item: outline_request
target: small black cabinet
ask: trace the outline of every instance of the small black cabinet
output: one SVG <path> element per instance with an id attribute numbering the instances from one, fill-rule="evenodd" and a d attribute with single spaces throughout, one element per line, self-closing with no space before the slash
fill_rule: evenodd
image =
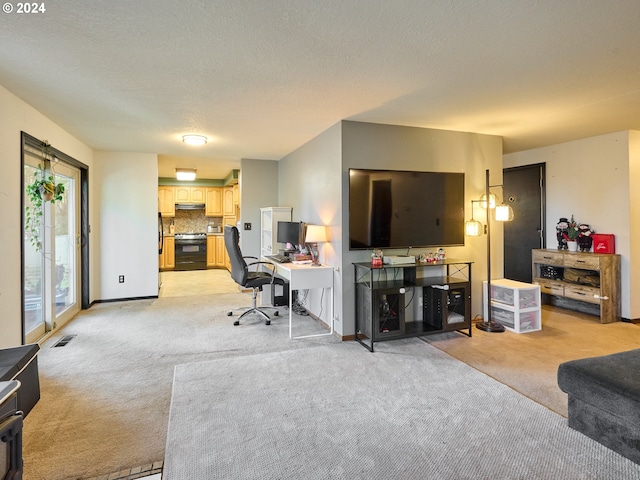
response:
<path id="1" fill-rule="evenodd" d="M 471 262 L 445 260 L 440 262 L 393 265 L 385 265 L 374 267 L 368 263 L 355 263 L 356 285 L 356 340 L 371 351 L 377 341 L 426 335 L 439 332 L 468 330 L 467 335 L 472 335 L 470 311 L 471 299 L 470 281 L 471 277 Z M 407 312 L 408 303 L 413 310 Z M 410 315 L 414 310 L 418 310 L 418 314 Z M 414 302 L 418 302 L 421 307 L 415 306 Z M 433 270 L 440 266 L 440 271 Z"/>

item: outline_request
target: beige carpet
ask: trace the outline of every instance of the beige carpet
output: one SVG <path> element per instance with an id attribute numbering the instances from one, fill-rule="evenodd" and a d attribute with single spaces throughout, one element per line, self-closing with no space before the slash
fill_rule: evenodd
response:
<path id="1" fill-rule="evenodd" d="M 567 396 L 558 388 L 556 379 L 558 365 L 565 361 L 640 348 L 640 325 L 622 322 L 601 324 L 597 317 L 579 313 L 564 309 L 544 306 L 542 313 L 542 331 L 518 334 L 507 331 L 503 333 L 487 333 L 474 327 L 471 339 L 460 334 L 450 333 L 424 337 L 427 341 L 441 350 L 485 373 L 541 404 L 566 417 L 567 413 Z"/>
<path id="2" fill-rule="evenodd" d="M 24 440 L 25 480 L 78 480 L 104 475 L 163 459 L 174 369 L 176 365 L 203 362 L 237 356 L 265 354 L 340 343 L 338 339 L 327 337 L 289 341 L 287 319 L 284 315 L 267 327 L 258 319 L 235 328 L 226 313 L 229 309 L 250 303 L 250 295 L 245 293 L 197 294 L 191 288 L 182 296 L 172 296 L 166 279 L 167 296 L 158 299 L 98 304 L 80 314 L 43 345 L 39 356 L 41 399 L 25 421 Z M 434 346 L 464 361 L 559 413 L 565 408 L 566 398 L 556 386 L 556 366 L 565 360 L 637 348 L 640 343 L 640 326 L 622 323 L 600 325 L 595 318 L 544 308 L 543 331 L 519 335 L 511 333 L 489 334 L 474 329 L 472 339 L 455 333 L 426 337 Z M 300 334 L 325 331 L 308 317 L 298 317 L 294 323 Z M 78 335 L 66 347 L 51 348 L 62 335 Z M 195 283 L 205 283 L 201 275 Z"/>

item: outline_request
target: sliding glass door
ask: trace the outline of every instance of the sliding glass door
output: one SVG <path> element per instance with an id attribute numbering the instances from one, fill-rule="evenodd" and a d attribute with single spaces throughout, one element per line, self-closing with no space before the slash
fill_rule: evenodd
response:
<path id="1" fill-rule="evenodd" d="M 80 310 L 79 294 L 80 238 L 79 205 L 80 191 L 79 170 L 60 161 L 44 165 L 48 175 L 53 172 L 55 182 L 64 185 L 64 193 L 62 199 L 54 202 L 46 201 L 42 203 L 42 216 L 32 214 L 38 207 L 31 203 L 29 196 L 25 194 L 24 203 L 26 210 L 23 242 L 24 262 L 23 288 L 24 292 L 24 330 L 26 343 L 33 343 L 55 327 L 64 323 L 76 314 Z M 27 192 L 27 187 L 33 180 L 35 175 L 41 175 L 40 167 L 42 163 L 38 155 L 32 154 L 23 157 L 24 180 L 23 191 Z"/>

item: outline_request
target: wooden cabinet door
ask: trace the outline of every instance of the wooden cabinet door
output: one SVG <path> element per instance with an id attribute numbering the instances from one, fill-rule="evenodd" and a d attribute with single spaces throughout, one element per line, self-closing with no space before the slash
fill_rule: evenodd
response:
<path id="1" fill-rule="evenodd" d="M 174 217 L 175 213 L 174 186 L 158 186 L 158 205 L 159 211 L 163 217 Z"/>
<path id="2" fill-rule="evenodd" d="M 205 212 L 205 216 L 212 217 L 219 217 L 223 216 L 223 189 L 220 187 L 207 187 L 206 190 Z"/>
<path id="3" fill-rule="evenodd" d="M 233 201 L 234 205 L 239 205 L 239 198 L 240 200 L 239 193 L 239 185 L 237 184 L 236 183 L 233 187 Z"/>
<path id="4" fill-rule="evenodd" d="M 207 236 L 207 267 L 213 267 L 217 266 L 216 259 L 216 236 Z"/>
<path id="5" fill-rule="evenodd" d="M 224 207 L 224 211 L 223 215 L 228 216 L 235 216 L 235 207 L 234 202 L 233 187 L 224 187 L 224 202 L 223 200 Z"/>
<path id="6" fill-rule="evenodd" d="M 193 203 L 205 203 L 205 187 L 191 187 L 190 190 L 190 202 Z"/>
<path id="7" fill-rule="evenodd" d="M 227 265 L 228 261 L 228 257 L 225 246 L 224 240 L 224 236 L 220 235 L 215 237 L 216 243 L 215 241 L 216 255 L 216 266 L 223 267 Z"/>
<path id="8" fill-rule="evenodd" d="M 178 187 L 174 187 L 175 195 L 175 203 L 189 203 L 190 201 L 190 187 L 186 187 L 180 186 Z"/>
<path id="9" fill-rule="evenodd" d="M 165 257 L 164 264 L 165 269 L 175 269 L 175 240 L 173 236 L 164 236 L 164 253 Z"/>

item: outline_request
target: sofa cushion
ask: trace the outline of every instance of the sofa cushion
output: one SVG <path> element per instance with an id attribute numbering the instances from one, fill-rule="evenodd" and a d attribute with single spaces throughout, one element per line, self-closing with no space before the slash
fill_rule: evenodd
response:
<path id="1" fill-rule="evenodd" d="M 18 373 L 33 359 L 39 350 L 39 346 L 36 344 L 32 344 L 10 348 L 0 349 L 0 381 L 9 381 L 15 378 Z"/>
<path id="2" fill-rule="evenodd" d="M 634 350 L 596 357 L 574 360 L 561 364 L 558 369 L 558 384 L 562 391 L 583 401 L 607 412 L 624 421 L 640 426 L 640 348 Z"/>

